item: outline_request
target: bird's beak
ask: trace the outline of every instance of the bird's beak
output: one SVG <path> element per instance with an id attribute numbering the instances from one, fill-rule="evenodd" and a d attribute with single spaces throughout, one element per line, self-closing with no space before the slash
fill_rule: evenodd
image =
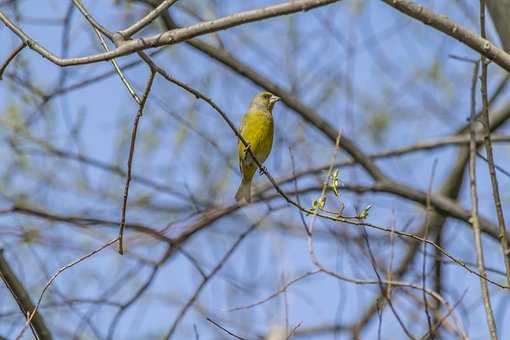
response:
<path id="1" fill-rule="evenodd" d="M 273 105 L 280 100 L 280 97 L 273 95 L 270 98 L 270 103 Z"/>

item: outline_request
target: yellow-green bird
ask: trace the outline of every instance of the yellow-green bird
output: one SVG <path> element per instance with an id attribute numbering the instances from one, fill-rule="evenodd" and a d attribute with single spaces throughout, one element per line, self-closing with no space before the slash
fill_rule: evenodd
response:
<path id="1" fill-rule="evenodd" d="M 257 160 L 262 164 L 267 158 L 272 148 L 274 129 L 272 110 L 275 104 L 280 98 L 268 92 L 261 92 L 253 97 L 249 107 L 242 120 L 240 128 L 240 134 L 249 145 Z M 257 165 L 242 142 L 240 140 L 238 146 L 239 163 L 242 179 L 241 183 L 235 197 L 237 201 L 245 200 L 247 202 L 251 202 L 251 185 L 252 179 L 257 169 Z"/>

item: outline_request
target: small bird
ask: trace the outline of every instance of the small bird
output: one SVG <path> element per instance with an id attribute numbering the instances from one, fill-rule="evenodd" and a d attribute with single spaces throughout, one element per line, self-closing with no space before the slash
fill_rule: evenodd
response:
<path id="1" fill-rule="evenodd" d="M 240 134 L 249 145 L 251 150 L 261 165 L 267 158 L 272 148 L 274 128 L 272 110 L 275 104 L 280 98 L 268 92 L 264 91 L 254 96 L 247 111 L 244 116 L 240 128 Z M 252 179 L 257 169 L 257 165 L 249 153 L 246 146 L 240 140 L 238 146 L 239 163 L 242 179 L 241 183 L 235 197 L 236 201 L 244 200 L 251 203 L 251 185 Z"/>

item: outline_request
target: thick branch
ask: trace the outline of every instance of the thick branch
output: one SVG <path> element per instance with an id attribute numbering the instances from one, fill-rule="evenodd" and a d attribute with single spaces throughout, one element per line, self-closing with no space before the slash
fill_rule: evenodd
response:
<path id="1" fill-rule="evenodd" d="M 510 14 L 510 0 L 487 0 L 486 3 L 491 16 L 505 51 L 510 52 L 510 20 L 509 22 Z"/>

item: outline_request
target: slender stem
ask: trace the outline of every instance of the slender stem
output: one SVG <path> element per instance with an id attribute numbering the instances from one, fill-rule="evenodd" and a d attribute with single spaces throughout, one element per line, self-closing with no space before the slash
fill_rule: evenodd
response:
<path id="1" fill-rule="evenodd" d="M 0 249 L 0 277 L 5 284 L 18 305 L 24 317 L 28 318 L 30 314 L 35 308 L 33 303 L 27 290 L 20 281 L 3 255 L 3 249 Z M 30 326 L 36 339 L 48 340 L 52 339 L 52 335 L 40 313 L 36 312 L 34 315 Z"/>
<path id="2" fill-rule="evenodd" d="M 426 208 L 426 215 L 424 239 L 428 239 L 429 230 L 430 224 L 430 215 L 433 211 L 431 206 L 430 199 L 437 163 L 437 159 L 435 159 L 433 165 L 432 171 L 430 179 L 427 193 Z M 427 324 L 429 329 L 429 333 L 432 340 L 435 338 L 435 334 L 433 331 L 431 318 L 428 305 L 427 296 L 425 292 L 423 292 L 424 307 L 427 320 Z M 426 274 L 427 243 L 423 242 L 423 250 L 422 273 L 422 285 L 426 290 L 426 283 L 427 279 Z"/>
<path id="3" fill-rule="evenodd" d="M 113 33 L 108 30 L 98 22 L 97 22 L 83 5 L 81 1 L 82 0 L 73 0 L 73 2 L 78 9 L 89 23 L 97 30 L 101 32 L 103 34 L 111 39 L 113 39 Z"/>
<path id="4" fill-rule="evenodd" d="M 0 19 L 6 27 L 19 37 L 30 48 L 53 63 L 59 66 L 67 66 L 94 63 L 107 60 L 141 51 L 153 47 L 157 47 L 176 44 L 203 35 L 223 30 L 253 22 L 259 21 L 271 18 L 309 10 L 334 3 L 341 0 L 295 0 L 252 10 L 237 13 L 209 21 L 204 21 L 188 27 L 171 30 L 142 38 L 122 41 L 122 39 L 117 40 L 119 43 L 117 48 L 108 52 L 99 53 L 82 57 L 66 58 L 59 57 L 44 47 L 33 39 L 0 10 Z M 101 32 L 112 39 L 119 38 L 120 34 L 114 35 L 94 21 L 94 26 L 100 29 Z"/>
<path id="5" fill-rule="evenodd" d="M 119 76 L 122 82 L 127 89 L 131 96 L 135 101 L 139 106 L 141 104 L 141 100 L 139 96 L 137 95 L 135 90 L 119 66 L 119 65 L 116 59 L 115 58 L 110 60 L 115 70 Z M 99 29 L 94 28 L 95 32 L 99 39 L 104 50 L 107 52 L 109 51 L 108 45 L 107 45 L 105 40 L 101 34 L 98 30 Z"/>
<path id="6" fill-rule="evenodd" d="M 155 8 L 144 17 L 129 27 L 123 30 L 118 32 L 124 39 L 130 38 L 133 35 L 141 30 L 148 25 L 157 18 L 160 14 L 166 10 L 171 6 L 179 0 L 164 0 Z"/>
<path id="7" fill-rule="evenodd" d="M 37 314 L 42 300 L 46 292 L 61 273 L 89 258 L 100 252 L 111 245 L 117 242 L 119 238 L 115 238 L 102 245 L 98 248 L 79 258 L 62 267 L 56 271 L 45 285 L 39 296 L 39 297 L 35 306 L 31 313 L 29 313 L 26 324 L 22 329 L 16 338 L 16 340 L 21 339 L 27 327 L 33 322 L 35 317 Z"/>
<path id="8" fill-rule="evenodd" d="M 478 207 L 478 199 L 476 183 L 476 147 L 477 149 L 475 138 L 475 110 L 476 86 L 479 68 L 479 64 L 477 61 L 474 67 L 471 92 L 471 122 L 470 136 L 471 134 L 469 167 L 470 189 L 472 205 L 471 214 L 471 221 L 474 233 L 475 241 L 475 246 L 477 257 L 477 264 L 480 275 L 480 279 L 482 298 L 488 325 L 490 335 L 493 340 L 497 339 L 496 327 L 491 304 L 487 281 L 487 276 L 484 264 L 484 258 L 480 227 Z"/>
<path id="9" fill-rule="evenodd" d="M 425 24 L 463 43 L 479 53 L 484 55 L 489 59 L 493 61 L 504 69 L 510 72 L 510 55 L 503 50 L 497 47 L 488 40 L 481 37 L 476 33 L 464 27 L 449 19 L 446 15 L 442 15 L 433 11 L 418 3 L 407 0 L 382 0 L 383 2 L 408 16 L 420 21 Z"/>
<path id="10" fill-rule="evenodd" d="M 1 65 L 0 70 L 0 80 L 2 80 L 4 71 L 13 59 L 27 46 L 25 42 L 22 42 L 21 44 L 10 53 L 5 62 Z"/>
<path id="11" fill-rule="evenodd" d="M 113 34 L 100 25 L 81 2 L 80 0 L 73 0 L 74 5 L 77 7 L 82 14 L 92 27 L 100 41 L 102 47 L 105 52 L 111 52 L 102 34 L 106 35 L 109 39 L 113 41 Z M 119 76 L 122 82 L 128 90 L 130 94 L 139 106 L 141 104 L 141 100 L 137 94 L 133 87 L 125 75 L 120 68 L 116 59 L 114 58 L 110 60 L 113 66 L 115 71 Z"/>
<path id="12" fill-rule="evenodd" d="M 132 167 L 133 161 L 138 128 L 139 122 L 143 114 L 144 108 L 153 84 L 156 73 L 152 67 L 151 72 L 140 103 L 139 108 L 134 120 L 131 135 L 130 147 L 129 152 L 128 161 L 128 165 L 124 190 L 122 207 L 121 210 L 121 215 L 119 233 L 119 254 L 123 255 L 124 251 L 123 241 L 124 237 L 124 232 L 126 224 L 126 216 L 127 206 L 130 184 L 132 177 Z"/>
<path id="13" fill-rule="evenodd" d="M 481 55 L 482 70 L 481 79 L 481 85 L 482 103 L 483 105 L 481 118 L 485 133 L 484 136 L 484 141 L 492 189 L 493 199 L 495 204 L 497 217 L 500 241 L 506 270 L 506 274 L 507 284 L 510 284 L 510 255 L 502 206 L 500 195 L 493 150 L 492 145 L 490 127 L 488 93 L 487 85 L 488 71 L 488 59 L 483 55 Z M 486 39 L 485 18 L 485 0 L 480 0 L 480 18 L 481 34 L 482 38 Z"/>

